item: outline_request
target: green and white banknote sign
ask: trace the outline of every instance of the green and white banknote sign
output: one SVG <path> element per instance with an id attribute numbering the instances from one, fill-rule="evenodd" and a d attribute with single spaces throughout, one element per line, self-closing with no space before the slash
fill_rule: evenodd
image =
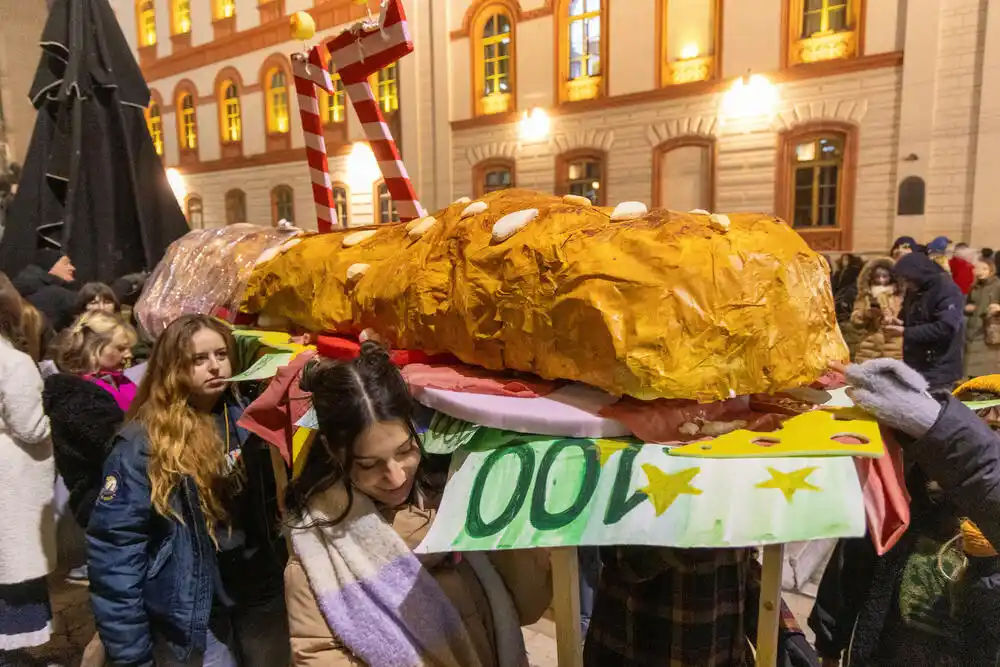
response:
<path id="1" fill-rule="evenodd" d="M 503 436 L 502 432 L 485 429 L 493 438 L 477 438 L 473 446 L 455 452 L 451 477 L 432 528 L 418 552 L 494 550 L 557 546 L 630 544 L 681 547 L 733 547 L 864 535 L 866 526 L 862 492 L 852 457 L 805 457 L 753 459 L 690 459 L 668 456 L 663 445 L 637 445 L 625 441 Z M 492 440 L 493 446 L 476 446 L 484 440 Z"/>

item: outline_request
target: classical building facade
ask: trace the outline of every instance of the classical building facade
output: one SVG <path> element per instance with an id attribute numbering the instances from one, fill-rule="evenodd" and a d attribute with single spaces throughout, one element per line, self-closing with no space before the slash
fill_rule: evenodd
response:
<path id="1" fill-rule="evenodd" d="M 35 110 L 28 98 L 28 94 L 41 53 L 38 43 L 47 15 L 46 2 L 20 2 L 4 0 L 0 5 L 0 175 L 4 174 L 9 165 L 23 162 L 30 140 L 35 121 Z"/>
<path id="2" fill-rule="evenodd" d="M 604 205 L 632 199 L 667 208 L 774 212 L 794 224 L 815 248 L 880 252 L 902 233 L 924 239 L 941 234 L 978 245 L 1000 245 L 1000 100 L 1000 7 L 985 0 L 599 0 L 404 0 L 416 51 L 373 77 L 373 88 L 395 134 L 420 199 L 430 211 L 459 197 L 510 186 L 584 195 Z M 149 127 L 167 165 L 180 171 L 192 225 L 218 225 L 245 220 L 265 225 L 286 218 L 307 229 L 315 226 L 311 187 L 288 56 L 304 47 L 290 38 L 288 15 L 309 10 L 318 25 L 317 39 L 332 36 L 368 11 L 355 0 L 111 0 L 153 90 Z M 340 89 L 320 100 L 338 209 L 351 225 L 391 220 L 394 211 L 364 146 L 361 126 Z"/>

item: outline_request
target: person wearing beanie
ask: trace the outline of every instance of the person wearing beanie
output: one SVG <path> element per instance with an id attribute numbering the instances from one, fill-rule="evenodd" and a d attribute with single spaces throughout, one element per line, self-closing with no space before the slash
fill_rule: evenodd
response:
<path id="1" fill-rule="evenodd" d="M 909 236 L 901 236 L 895 240 L 890 251 L 890 256 L 894 261 L 898 261 L 901 257 L 914 251 L 918 250 L 919 246 L 914 238 Z"/>
<path id="2" fill-rule="evenodd" d="M 75 276 L 75 269 L 70 258 L 57 249 L 43 248 L 36 251 L 33 263 L 24 268 L 13 281 L 16 288 L 22 296 L 45 316 L 48 326 L 57 332 L 69 325 L 74 317 L 77 295 L 72 286 Z"/>
<path id="3" fill-rule="evenodd" d="M 939 236 L 932 240 L 926 247 L 927 255 L 936 263 L 949 274 L 951 273 L 949 262 L 948 252 L 951 242 L 947 237 Z"/>

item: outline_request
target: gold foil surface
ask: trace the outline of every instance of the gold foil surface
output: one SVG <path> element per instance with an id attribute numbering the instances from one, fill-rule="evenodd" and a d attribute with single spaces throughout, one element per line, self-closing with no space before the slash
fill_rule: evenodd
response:
<path id="1" fill-rule="evenodd" d="M 434 215 L 438 221 L 418 239 L 409 238 L 405 224 L 380 226 L 374 236 L 353 247 L 343 247 L 343 239 L 358 229 L 310 236 L 275 258 L 254 268 L 242 304 L 245 311 L 284 317 L 309 330 L 356 334 L 369 327 L 395 348 L 451 353 L 463 361 L 488 368 L 532 372 L 544 378 L 582 381 L 610 392 L 644 398 L 689 398 L 707 402 L 735 395 L 770 392 L 810 383 L 825 372 L 829 360 L 846 360 L 849 354 L 837 326 L 826 262 L 782 221 L 764 214 L 730 214 L 728 228 L 711 223 L 708 215 L 656 210 L 629 221 L 611 221 L 611 209 L 568 204 L 560 198 L 523 190 L 507 190 L 486 195 L 487 211 L 462 219 L 467 204 L 455 203 Z M 490 232 L 505 214 L 535 208 L 538 216 L 505 241 L 495 243 Z M 370 265 L 360 278 L 348 282 L 348 268 L 360 264 Z"/>

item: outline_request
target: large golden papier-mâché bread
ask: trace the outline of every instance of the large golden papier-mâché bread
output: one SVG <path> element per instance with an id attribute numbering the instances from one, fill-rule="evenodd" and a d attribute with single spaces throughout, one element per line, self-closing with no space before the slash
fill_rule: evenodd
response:
<path id="1" fill-rule="evenodd" d="M 821 376 L 830 360 L 846 360 L 849 353 L 838 330 L 826 264 L 795 232 L 775 217 L 759 214 L 710 215 L 656 210 L 625 220 L 613 220 L 612 211 L 525 190 L 508 190 L 484 196 L 485 210 L 474 214 L 467 202 L 456 202 L 429 219 L 379 227 L 367 238 L 356 229 L 308 237 L 254 271 L 245 294 L 244 311 L 286 318 L 308 330 L 357 334 L 370 328 L 395 348 L 451 353 L 467 363 L 589 383 L 607 391 L 644 398 L 693 398 L 705 401 L 801 386 Z"/>

